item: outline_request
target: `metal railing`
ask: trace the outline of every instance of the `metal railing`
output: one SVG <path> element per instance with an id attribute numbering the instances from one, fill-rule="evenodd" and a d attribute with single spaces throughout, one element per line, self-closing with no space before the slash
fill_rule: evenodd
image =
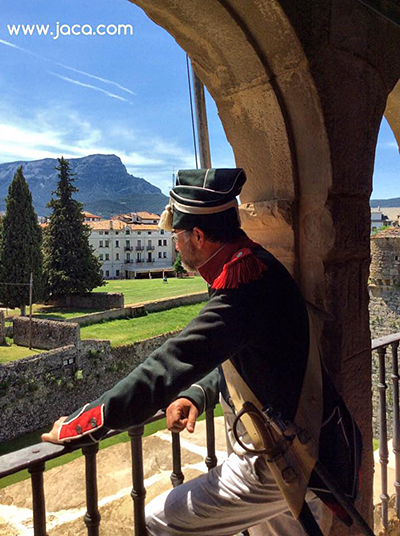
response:
<path id="1" fill-rule="evenodd" d="M 46 514 L 43 476 L 46 462 L 78 449 L 71 448 L 71 444 L 66 446 L 47 443 L 40 443 L 0 457 L 0 479 L 27 469 L 31 476 L 34 536 L 46 536 Z M 128 431 L 131 443 L 133 487 L 131 493 L 133 505 L 134 532 L 136 536 L 146 536 L 145 515 L 145 504 L 146 490 L 144 484 L 142 440 L 145 425 L 159 420 L 165 417 L 165 413 L 160 411 L 144 424 L 131 427 Z M 88 536 L 99 536 L 101 517 L 98 504 L 97 471 L 97 454 L 99 450 L 99 443 L 81 448 L 85 459 L 86 505 L 87 510 L 83 520 L 86 526 Z M 217 459 L 215 453 L 214 417 L 213 408 L 206 411 L 206 421 L 207 455 L 204 462 L 209 470 L 217 465 Z M 184 477 L 181 468 L 180 437 L 178 433 L 172 433 L 172 454 L 173 466 L 170 478 L 174 487 L 183 483 Z M 122 432 L 111 431 L 104 439 L 117 435 Z"/>
<path id="2" fill-rule="evenodd" d="M 388 464 L 389 460 L 388 441 L 388 421 L 387 416 L 388 412 L 387 397 L 387 392 L 388 386 L 386 382 L 386 354 L 389 347 L 391 352 L 392 407 L 393 413 L 393 450 L 395 457 L 395 480 L 394 484 L 395 492 L 395 507 L 397 515 L 400 519 L 400 440 L 399 399 L 399 379 L 398 356 L 398 350 L 400 338 L 400 333 L 372 340 L 372 351 L 376 351 L 378 357 L 379 371 L 379 382 L 377 387 L 379 395 L 379 458 L 381 469 L 381 491 L 380 498 L 382 502 L 382 524 L 386 530 L 388 527 L 388 508 L 389 504 L 388 483 Z"/>

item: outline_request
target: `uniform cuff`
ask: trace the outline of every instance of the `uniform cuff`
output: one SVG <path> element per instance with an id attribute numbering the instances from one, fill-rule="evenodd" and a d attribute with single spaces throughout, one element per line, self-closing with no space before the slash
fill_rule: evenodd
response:
<path id="1" fill-rule="evenodd" d="M 89 408 L 89 403 L 78 412 L 73 414 L 63 422 L 60 428 L 58 437 L 59 441 L 69 441 L 79 439 L 87 435 L 91 438 L 93 442 L 98 441 L 90 435 L 92 434 L 104 426 L 104 404 Z"/>

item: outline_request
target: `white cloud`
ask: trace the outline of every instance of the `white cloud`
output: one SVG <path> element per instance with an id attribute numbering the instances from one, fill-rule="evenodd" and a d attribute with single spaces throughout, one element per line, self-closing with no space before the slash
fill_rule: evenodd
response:
<path id="1" fill-rule="evenodd" d="M 167 193 L 171 186 L 172 171 L 181 168 L 189 168 L 195 166 L 192 154 L 173 142 L 138 131 L 114 123 L 109 129 L 107 124 L 94 126 L 88 118 L 83 118 L 78 112 L 69 110 L 64 105 L 58 104 L 38 111 L 31 117 L 20 117 L 7 106 L 0 104 L 0 117 L 4 118 L 0 125 L 0 162 L 9 162 L 19 160 L 33 160 L 45 158 L 56 158 L 62 155 L 67 158 L 76 158 L 94 154 L 115 154 L 121 158 L 129 173 L 144 178 Z"/>

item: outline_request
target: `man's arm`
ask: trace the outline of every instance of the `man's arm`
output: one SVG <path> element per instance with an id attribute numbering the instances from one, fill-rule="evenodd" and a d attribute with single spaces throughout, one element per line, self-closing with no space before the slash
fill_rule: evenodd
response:
<path id="1" fill-rule="evenodd" d="M 184 389 L 208 375 L 217 365 L 236 354 L 247 340 L 251 314 L 251 308 L 247 304 L 246 292 L 235 290 L 226 292 L 222 291 L 215 294 L 194 320 L 177 336 L 170 339 L 150 355 L 147 360 L 121 381 L 95 401 L 74 413 L 59 425 L 51 437 L 61 441 L 78 440 L 88 442 L 98 441 L 111 429 L 124 429 L 147 420 L 159 409 L 167 406 Z"/>

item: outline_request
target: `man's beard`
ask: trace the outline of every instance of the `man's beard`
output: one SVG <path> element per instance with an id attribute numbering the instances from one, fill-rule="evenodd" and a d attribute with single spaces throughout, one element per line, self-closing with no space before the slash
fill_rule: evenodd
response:
<path id="1" fill-rule="evenodd" d="M 183 259 L 181 255 L 181 261 L 183 268 L 187 271 L 194 272 L 192 271 L 197 272 L 197 267 L 189 261 Z"/>
<path id="2" fill-rule="evenodd" d="M 186 242 L 186 249 L 184 257 L 181 251 L 181 259 L 182 265 L 186 271 L 193 271 L 197 272 L 200 263 L 197 258 L 196 251 L 194 247 L 190 242 Z"/>

